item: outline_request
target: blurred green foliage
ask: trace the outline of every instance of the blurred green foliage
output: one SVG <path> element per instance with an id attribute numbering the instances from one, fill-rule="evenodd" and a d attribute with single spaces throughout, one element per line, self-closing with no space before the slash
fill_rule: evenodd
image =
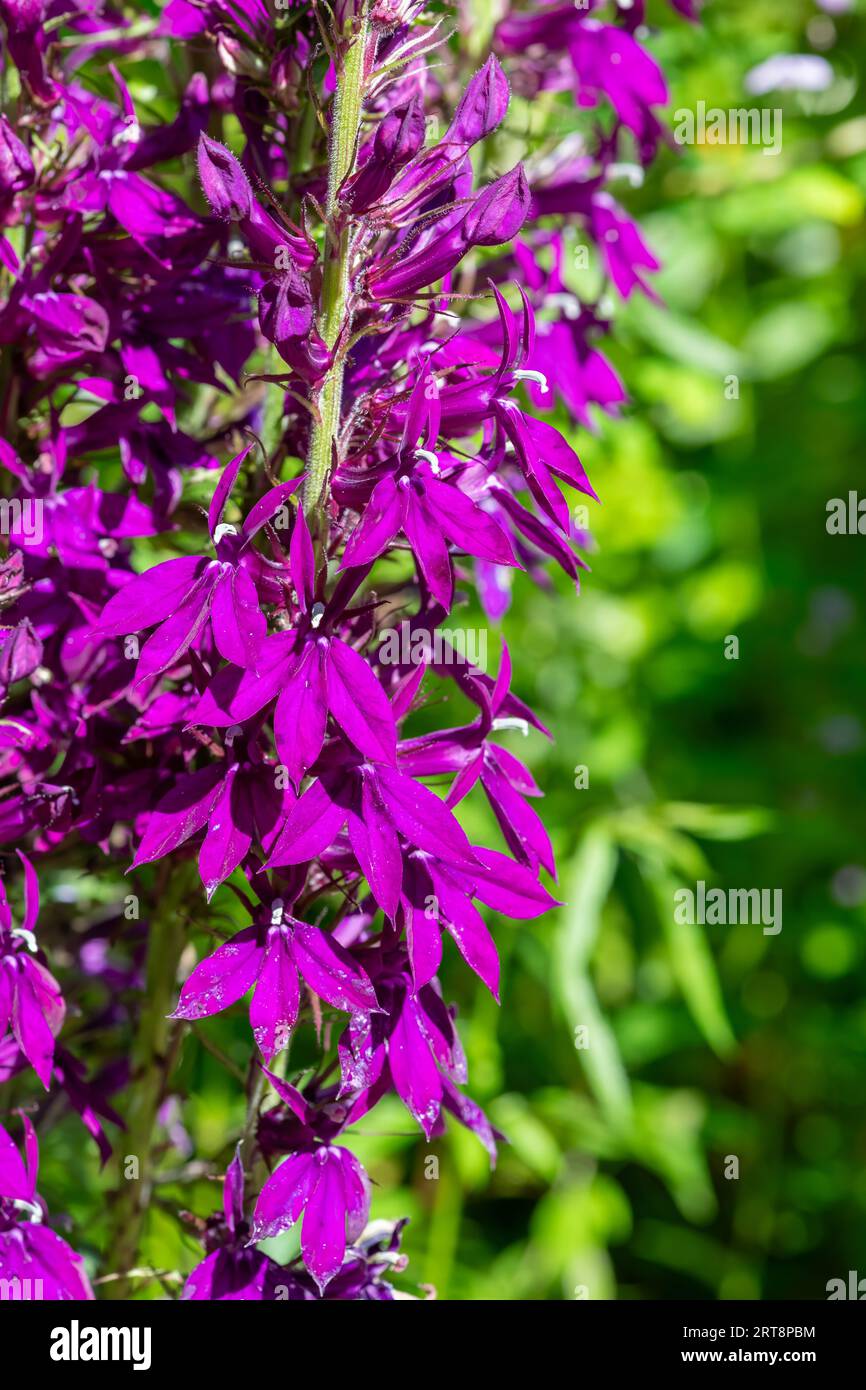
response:
<path id="1" fill-rule="evenodd" d="M 866 109 L 862 12 L 830 18 L 811 0 L 731 0 L 707 6 L 702 27 L 683 24 L 658 2 L 653 47 L 671 78 L 673 107 L 749 105 L 744 75 L 773 53 L 823 51 L 838 75 L 824 94 L 770 93 L 764 102 L 784 109 L 784 147 L 775 159 L 750 146 L 694 146 L 664 152 L 643 188 L 621 190 L 666 268 L 657 280 L 663 308 L 638 298 L 616 310 L 611 350 L 634 398 L 622 421 L 600 421 L 596 436 L 567 425 L 604 505 L 591 511 L 592 569 L 577 600 L 564 581 L 547 593 L 519 583 L 503 627 L 515 665 L 515 689 L 536 708 L 554 738 L 503 736 L 533 767 L 561 870 L 560 909 L 536 923 L 495 925 L 504 965 L 501 1010 L 447 948 L 443 991 L 459 1003 L 472 1092 L 508 1137 L 494 1174 L 478 1142 L 455 1126 L 441 1142 L 425 1144 L 398 1103 L 387 1101 L 359 1125 L 352 1144 L 376 1181 L 373 1216 L 408 1216 L 406 1289 L 428 1282 L 443 1299 L 824 1298 L 826 1281 L 862 1267 L 866 1248 L 866 999 L 866 850 L 863 843 L 864 537 L 827 534 L 826 503 L 858 487 L 866 442 L 864 375 Z M 244 1072 L 250 1043 L 242 1009 L 201 1023 L 184 1044 L 176 1077 L 195 1156 L 220 1173 L 243 1120 L 244 1100 L 232 1067 Z M 42 1160 L 51 1207 L 72 1212 L 78 1245 L 95 1258 L 104 1238 L 100 1200 L 117 1173 L 95 1178 L 94 1153 L 73 1119 L 46 1135 Z M 783 889 L 783 931 L 766 936 L 758 925 L 680 927 L 673 920 L 673 891 L 701 880 L 725 887 Z M 174 1217 L 179 1205 L 206 1216 L 221 1200 L 216 1181 L 204 1179 L 159 1187 L 142 1260 L 158 1270 L 190 1270 L 201 1249 Z M 466 805 L 467 829 L 499 843 L 486 803 L 474 792 Z M 76 881 L 78 899 L 96 900 L 105 886 Z M 141 1296 L 160 1296 L 160 1284 L 143 1280 Z M 215 916 L 234 910 L 224 891 Z"/>

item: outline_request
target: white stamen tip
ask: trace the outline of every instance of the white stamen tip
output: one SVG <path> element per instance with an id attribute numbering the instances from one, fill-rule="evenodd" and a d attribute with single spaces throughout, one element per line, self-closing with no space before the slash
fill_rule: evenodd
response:
<path id="1" fill-rule="evenodd" d="M 543 395 L 549 392 L 549 388 L 546 376 L 540 371 L 529 369 L 515 369 L 513 375 L 517 381 L 526 380 L 531 380 L 537 383 Z"/>
<path id="2" fill-rule="evenodd" d="M 226 535 L 237 535 L 237 529 L 234 525 L 227 523 L 220 523 L 216 528 L 214 535 L 214 544 L 218 544 Z"/>
<path id="3" fill-rule="evenodd" d="M 529 733 L 529 726 L 527 720 L 517 717 L 512 716 L 508 717 L 494 718 L 492 726 L 494 730 L 517 730 L 526 738 Z"/>

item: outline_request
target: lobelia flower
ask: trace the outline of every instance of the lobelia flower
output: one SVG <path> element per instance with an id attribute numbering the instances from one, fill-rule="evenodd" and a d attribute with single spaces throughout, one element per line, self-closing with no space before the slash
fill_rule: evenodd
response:
<path id="1" fill-rule="evenodd" d="M 244 1174 L 239 1147 L 223 1179 L 223 1214 L 208 1219 L 203 1234 L 207 1257 L 191 1271 L 186 1280 L 182 1296 L 184 1300 L 205 1301 L 262 1301 L 276 1298 L 282 1285 L 288 1289 L 293 1283 L 298 1290 L 297 1297 L 304 1298 L 304 1291 L 282 1268 L 264 1254 L 248 1247 L 249 1224 L 244 1217 Z"/>
<path id="2" fill-rule="evenodd" d="M 36 1135 L 28 1116 L 23 1114 L 25 1160 L 21 1158 L 14 1142 L 4 1127 L 0 1123 L 0 1276 L 6 1282 L 19 1281 L 20 1296 L 56 1300 L 92 1300 L 94 1296 L 81 1259 L 54 1231 L 44 1224 L 46 1209 L 36 1191 L 39 1155 Z"/>
<path id="3" fill-rule="evenodd" d="M 364 1168 L 350 1150 L 331 1142 L 341 1127 L 326 1114 L 316 1115 L 300 1092 L 268 1073 L 270 1081 L 295 1116 L 299 1147 L 288 1155 L 266 1182 L 257 1201 L 251 1229 L 250 1244 L 277 1235 L 303 1220 L 300 1253 L 321 1294 L 343 1266 L 347 1245 L 353 1245 L 361 1236 L 368 1222 L 370 1203 L 370 1183 Z"/>
<path id="4" fill-rule="evenodd" d="M 58 983 L 37 956 L 38 950 L 34 933 L 39 909 L 39 889 L 36 873 L 28 858 L 19 849 L 18 854 L 24 873 L 24 914 L 20 926 L 14 926 L 3 882 L 0 879 L 0 1040 L 10 1027 L 18 1046 L 33 1068 L 46 1090 L 50 1087 L 55 1048 L 55 1040 L 63 1025 L 65 1006 Z"/>
<path id="5" fill-rule="evenodd" d="M 522 166 L 518 166 L 477 194 L 460 220 L 441 234 L 429 234 L 421 248 L 407 255 L 402 248 L 380 266 L 366 273 L 364 283 L 365 292 L 374 301 L 411 298 L 416 292 L 429 286 L 450 272 L 474 246 L 494 246 L 510 240 L 521 228 L 529 212 L 530 192 Z"/>
<path id="6" fill-rule="evenodd" d="M 377 558 L 401 532 L 405 535 L 432 595 L 446 610 L 450 608 L 453 594 L 453 568 L 448 546 L 449 541 L 474 556 L 505 566 L 518 566 L 505 531 L 459 487 L 458 475 L 464 465 L 453 456 L 435 452 L 438 429 L 438 389 L 426 359 L 417 377 L 406 412 L 401 440 L 395 455 L 374 470 L 378 479 L 363 509 L 361 520 L 349 539 L 340 564 L 343 568 L 368 564 Z M 334 486 L 337 497 L 345 494 L 352 475 L 344 468 Z M 446 480 L 442 473 L 446 470 L 452 475 Z M 419 447 L 423 437 L 427 447 Z"/>
<path id="7" fill-rule="evenodd" d="M 579 226 L 619 295 L 646 292 L 657 262 L 611 189 L 635 145 L 646 164 L 660 141 L 665 79 L 643 46 L 644 0 L 601 22 L 599 5 L 503 6 L 490 55 L 447 110 L 460 52 L 440 68 L 441 20 L 418 0 L 370 0 L 364 28 L 358 0 L 276 13 L 261 0 L 172 0 L 146 34 L 125 16 L 74 5 L 68 16 L 38 0 L 0 0 L 9 58 L 22 77 L 15 124 L 0 124 L 0 340 L 11 361 L 0 399 L 0 461 L 14 511 L 0 573 L 0 842 L 30 840 L 36 852 L 142 866 L 197 857 L 206 905 L 225 884 L 248 911 L 247 925 L 198 962 L 181 989 L 175 1020 L 209 1018 L 250 994 L 251 1072 L 286 1049 L 292 1031 L 329 1008 L 344 1014 L 335 1056 L 329 1018 L 301 1088 L 271 1075 L 279 1104 L 252 1117 L 244 1146 L 276 1166 L 248 1217 L 240 1155 L 227 1167 L 222 1214 L 196 1223 L 206 1251 L 183 1290 L 189 1300 L 393 1300 L 402 1224 L 369 1227 L 369 1182 L 343 1136 L 387 1094 L 396 1093 L 429 1139 L 443 1133 L 447 1115 L 475 1133 L 494 1161 L 499 1136 L 470 1095 L 456 1021 L 437 980 L 447 937 L 498 1000 L 498 928 L 481 913 L 527 922 L 555 904 L 542 879 L 556 872 L 549 838 L 531 804 L 542 791 L 499 734 L 543 726 L 511 689 L 507 649 L 495 678 L 456 658 L 441 630 L 468 587 L 499 617 L 516 568 L 545 588 L 551 559 L 576 583 L 587 538 L 572 520 L 571 493 L 595 497 L 572 443 L 541 414 L 559 398 L 587 426 L 593 405 L 613 414 L 626 392 L 596 343 L 609 326 L 603 303 L 576 301 L 563 253 L 569 223 Z M 95 922 L 57 957 L 86 1009 L 76 1033 L 85 1064 L 55 1041 L 64 1017 L 60 990 L 35 948 L 36 878 L 24 854 L 25 920 L 18 928 L 0 896 L 0 1030 L 0 1078 L 52 1086 L 46 1120 L 63 1092 L 106 1158 L 115 1092 L 140 1083 L 126 1056 L 135 999 L 159 950 L 160 915 L 125 932 Z M 34 1174 L 0 1130 L 0 1272 L 44 1271 L 55 1297 L 91 1296 L 79 1259 L 42 1224 Z M 558 140 L 501 175 L 500 145 L 478 146 L 503 125 L 511 85 L 529 100 L 562 92 L 603 117 L 579 139 Z M 191 76 L 163 122 L 145 126 L 123 75 L 173 44 Z M 475 710 L 466 723 L 406 725 L 430 697 L 431 676 Z M 458 818 L 475 786 L 482 790 L 500 827 L 501 849 L 472 844 Z M 254 1245 L 301 1222 L 301 1256 L 282 1268 Z M 177 556 L 136 574 L 135 539 L 179 539 Z M 189 1145 L 170 1089 L 153 1116 L 186 1160 Z M 209 472 L 216 477 L 204 547 L 188 522 Z M 357 129 L 343 130 L 342 85 L 353 66 L 359 82 Z M 263 440 L 264 472 L 232 447 L 242 430 Z M 208 211 L 199 216 L 182 192 L 196 166 Z M 403 612 L 410 653 L 384 654 Z M 206 133 L 229 128 L 237 155 Z M 672 0 L 680 14 L 695 18 L 693 0 Z M 495 171 L 477 188 L 472 164 Z M 444 134 L 425 145 L 429 117 Z"/>
<path id="8" fill-rule="evenodd" d="M 218 216 L 236 223 L 256 262 L 260 262 L 265 278 L 259 290 L 259 321 L 262 332 L 274 344 L 285 361 L 306 380 L 314 382 L 321 378 L 331 362 L 331 355 L 314 326 L 315 311 L 310 272 L 316 261 L 316 248 L 304 232 L 279 222 L 261 207 L 240 164 L 225 147 L 203 134 L 199 141 L 198 164 L 205 196 Z"/>
<path id="9" fill-rule="evenodd" d="M 254 659 L 260 642 L 266 631 L 266 621 L 259 605 L 255 579 L 261 569 L 261 559 L 250 544 L 260 529 L 275 515 L 300 484 L 301 478 L 275 487 L 252 509 L 239 530 L 221 519 L 241 465 L 252 448 L 250 444 L 225 469 L 213 496 L 208 517 L 209 532 L 217 557 L 214 561 L 192 556 L 166 561 L 128 582 L 104 607 L 97 634 L 104 637 L 125 635 L 159 624 L 141 649 L 136 671 L 137 683 L 176 664 L 209 622 L 218 651 L 225 659 L 245 666 Z"/>
<path id="10" fill-rule="evenodd" d="M 364 968 L 329 934 L 286 913 L 281 899 L 273 900 L 267 925 L 262 922 L 242 930 L 197 965 L 183 987 L 174 1017 L 192 1021 L 222 1011 L 254 989 L 250 1010 L 250 1023 L 257 1046 L 267 1061 L 286 1047 L 298 1017 L 300 1005 L 300 979 L 325 1002 L 344 1011 L 377 1010 L 375 991 Z"/>

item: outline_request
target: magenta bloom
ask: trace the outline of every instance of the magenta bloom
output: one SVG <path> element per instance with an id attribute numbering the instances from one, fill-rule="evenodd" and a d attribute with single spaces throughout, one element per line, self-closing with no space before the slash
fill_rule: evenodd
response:
<path id="1" fill-rule="evenodd" d="M 663 136 L 664 75 L 643 45 L 646 6 L 506 5 L 478 70 L 468 70 L 438 11 L 417 0 L 343 0 L 275 6 L 260 0 L 170 0 L 155 20 L 97 4 L 0 0 L 4 75 L 15 113 L 0 117 L 0 469 L 6 480 L 0 570 L 0 844 L 19 848 L 24 912 L 15 919 L 11 849 L 0 885 L 0 1082 L 14 1081 L 42 1127 L 69 1106 L 105 1160 L 115 1151 L 103 1125 L 126 1123 L 142 1176 L 109 1203 L 104 1268 L 129 1293 L 153 1193 L 175 1165 L 200 1163 L 178 1092 L 195 1084 L 199 1045 L 237 1081 L 237 1035 L 224 1050 L 198 1024 L 248 999 L 250 1033 L 237 1133 L 206 1160 L 225 1173 L 221 1212 L 178 1214 L 203 1247 L 182 1297 L 218 1301 L 396 1300 L 403 1222 L 370 1222 L 372 1184 L 351 1149 L 355 1123 L 394 1095 L 430 1142 L 456 1121 L 473 1132 L 494 1163 L 500 1136 L 470 1094 L 467 1061 L 439 971 L 457 956 L 499 1002 L 501 938 L 556 906 L 554 848 L 536 807 L 544 792 L 509 737 L 548 733 L 515 689 L 506 646 L 495 675 L 457 651 L 461 619 L 475 596 L 492 623 L 504 616 L 517 577 L 549 591 L 551 561 L 576 589 L 591 541 L 578 511 L 596 496 L 560 407 L 586 428 L 627 398 L 606 353 L 607 294 L 578 299 L 565 254 L 574 231 L 619 297 L 652 292 L 658 262 L 611 186 L 628 160 L 650 163 Z M 36 1133 L 24 1118 L 25 1160 L 0 1128 L 0 1278 L 40 1279 L 44 1298 L 93 1297 L 79 1257 L 49 1228 L 36 1185 Z M 542 148 L 516 148 L 526 121 L 508 117 L 511 93 L 558 113 Z M 300 1225 L 300 1256 L 281 1266 L 257 1244 Z M 490 811 L 490 837 L 468 832 L 475 800 Z M 39 888 L 31 854 L 52 894 L 36 940 Z M 583 108 L 579 139 L 559 137 L 573 105 Z M 692 21 L 694 0 L 671 0 Z"/>
<path id="2" fill-rule="evenodd" d="M 274 901 L 271 910 L 271 925 L 265 929 L 255 926 L 243 930 L 198 964 L 183 988 L 174 1017 L 192 1020 L 212 1015 L 233 1004 L 254 987 L 250 1011 L 250 1023 L 257 1046 L 267 1061 L 286 1046 L 299 1016 L 300 979 L 326 1003 L 346 1011 L 378 1009 L 376 995 L 367 973 L 333 937 L 310 925 L 284 915 L 282 902 Z"/>
<path id="3" fill-rule="evenodd" d="M 34 932 L 39 911 L 39 888 L 35 870 L 25 855 L 17 851 L 24 871 L 25 897 L 24 915 L 20 926 L 14 926 L 4 887 L 0 879 L 0 1040 L 10 1026 L 16 1042 L 47 1090 L 50 1086 L 56 1037 L 63 1025 L 65 1006 L 58 983 L 40 960 Z"/>
<path id="4" fill-rule="evenodd" d="M 28 1117 L 23 1115 L 26 1160 L 22 1160 L 12 1138 L 0 1124 L 0 1276 L 5 1282 L 18 1281 L 19 1292 L 11 1297 L 56 1300 L 92 1300 L 94 1296 L 81 1259 L 54 1231 L 44 1224 L 45 1208 L 36 1191 L 38 1167 L 38 1147 L 35 1132 Z"/>
<path id="5" fill-rule="evenodd" d="M 349 1150 L 337 1145 L 324 1145 L 311 1151 L 289 1155 L 264 1186 L 257 1203 L 252 1226 L 251 1240 L 255 1241 L 274 1236 L 296 1224 L 303 1217 L 301 1248 L 305 1264 L 322 1292 L 342 1266 L 347 1246 L 359 1238 L 367 1223 L 370 1203 L 369 1181 L 360 1163 Z"/>

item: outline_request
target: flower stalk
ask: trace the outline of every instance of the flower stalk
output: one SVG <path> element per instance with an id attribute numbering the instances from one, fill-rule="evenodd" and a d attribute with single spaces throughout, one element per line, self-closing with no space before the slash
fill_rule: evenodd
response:
<path id="1" fill-rule="evenodd" d="M 170 1034 L 177 1026 L 169 1017 L 174 999 L 179 961 L 186 939 L 180 906 L 190 890 L 190 877 L 187 866 L 173 869 L 173 886 L 160 897 L 160 908 L 149 926 L 146 977 L 137 1034 L 133 1044 L 130 1102 L 119 1175 L 119 1189 L 112 1210 L 108 1265 L 120 1278 L 113 1296 L 119 1299 L 130 1297 L 128 1279 L 138 1261 L 138 1254 L 153 1187 L 155 1164 L 153 1144 L 157 1129 L 157 1115 L 164 1097 L 171 1064 Z M 136 1177 L 127 1176 L 125 1168 L 127 1158 L 137 1159 Z"/>
<path id="2" fill-rule="evenodd" d="M 363 0 L 354 21 L 354 30 L 346 52 L 335 95 L 330 144 L 328 195 L 326 208 L 327 234 L 322 284 L 319 331 L 329 350 L 333 350 L 347 316 L 351 227 L 347 219 L 341 215 L 338 203 L 339 190 L 354 165 L 363 100 L 368 29 L 368 2 Z M 322 385 L 317 402 L 321 420 L 313 425 L 308 458 L 308 472 L 302 502 L 309 519 L 323 503 L 341 416 L 344 367 L 342 354 L 338 353 Z"/>

